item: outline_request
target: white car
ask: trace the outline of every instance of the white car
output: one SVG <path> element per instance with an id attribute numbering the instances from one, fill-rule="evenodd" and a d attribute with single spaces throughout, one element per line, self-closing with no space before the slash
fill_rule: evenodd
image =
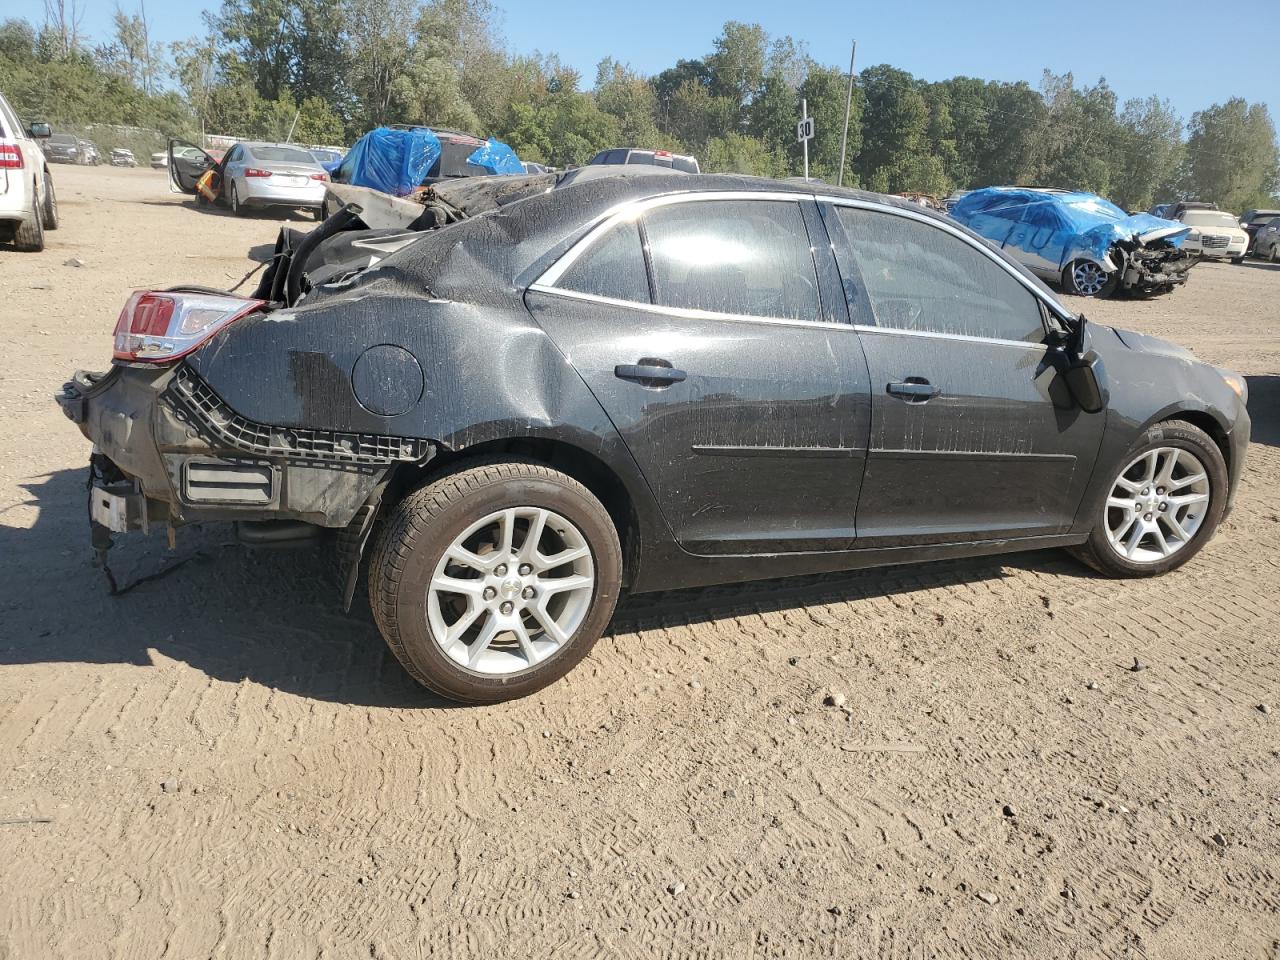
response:
<path id="1" fill-rule="evenodd" d="M 1249 234 L 1241 228 L 1235 215 L 1222 211 L 1198 209 L 1184 211 L 1178 219 L 1192 229 L 1183 242 L 1182 249 L 1187 252 L 1197 253 L 1205 258 L 1229 259 L 1236 263 L 1243 262 L 1250 243 Z"/>
<path id="2" fill-rule="evenodd" d="M 36 252 L 44 249 L 46 230 L 56 229 L 58 225 L 58 212 L 52 179 L 39 139 L 50 137 L 51 131 L 48 123 L 33 123 L 29 128 L 23 125 L 4 96 L 0 93 L 0 240 L 11 239 L 18 250 Z"/>

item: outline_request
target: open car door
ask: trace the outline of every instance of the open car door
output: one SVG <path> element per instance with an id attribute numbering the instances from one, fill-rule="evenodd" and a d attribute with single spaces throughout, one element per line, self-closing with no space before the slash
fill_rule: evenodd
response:
<path id="1" fill-rule="evenodd" d="M 218 195 L 220 174 L 217 170 L 218 163 L 212 156 L 202 149 L 186 141 L 170 139 L 168 143 L 168 167 L 171 192 L 199 195 L 211 200 Z"/>

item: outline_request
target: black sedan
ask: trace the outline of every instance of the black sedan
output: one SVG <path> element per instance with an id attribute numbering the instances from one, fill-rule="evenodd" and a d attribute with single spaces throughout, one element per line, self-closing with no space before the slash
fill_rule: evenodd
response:
<path id="1" fill-rule="evenodd" d="M 1021 266 L 954 222 L 905 201 L 814 184 L 719 176 L 620 176 L 608 167 L 561 174 L 438 183 L 409 227 L 385 224 L 352 203 L 307 235 L 286 231 L 253 299 L 192 287 L 133 294 L 116 327 L 114 361 L 108 373 L 77 373 L 58 400 L 95 446 L 91 511 L 96 546 L 105 551 L 113 532 L 231 519 L 248 542 L 307 540 L 331 533 L 345 563 L 348 603 L 364 555 L 373 616 L 394 653 L 419 682 L 457 701 L 488 702 L 527 694 L 562 676 L 586 654 L 608 623 L 621 593 L 1056 546 L 1068 548 L 1105 576 L 1140 577 L 1171 571 L 1199 552 L 1231 505 L 1251 430 L 1242 377 L 1204 365 L 1178 346 L 1075 316 Z"/>

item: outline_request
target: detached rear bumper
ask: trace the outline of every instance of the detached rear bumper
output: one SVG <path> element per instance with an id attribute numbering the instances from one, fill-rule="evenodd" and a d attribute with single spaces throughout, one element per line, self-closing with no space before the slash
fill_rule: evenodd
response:
<path id="1" fill-rule="evenodd" d="M 77 372 L 56 399 L 66 415 L 96 447 L 102 478 L 98 520 L 111 529 L 142 529 L 151 524 L 182 524 L 215 520 L 296 520 L 322 527 L 345 528 L 397 462 L 425 459 L 431 452 L 428 442 L 326 431 L 276 428 L 239 418 L 195 373 L 182 365 L 163 367 L 115 366 L 106 373 Z"/>

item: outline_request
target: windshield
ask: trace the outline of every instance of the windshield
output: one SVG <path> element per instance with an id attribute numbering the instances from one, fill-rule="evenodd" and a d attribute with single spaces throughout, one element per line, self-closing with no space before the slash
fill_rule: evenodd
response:
<path id="1" fill-rule="evenodd" d="M 1218 211 L 1189 211 L 1184 213 L 1182 219 L 1185 224 L 1193 226 L 1238 227 L 1238 222 L 1231 214 Z"/>
<path id="2" fill-rule="evenodd" d="M 277 162 L 298 163 L 314 165 L 315 161 L 311 154 L 300 149 L 284 147 L 262 146 L 255 146 L 246 150 L 252 158 L 265 162 Z"/>

